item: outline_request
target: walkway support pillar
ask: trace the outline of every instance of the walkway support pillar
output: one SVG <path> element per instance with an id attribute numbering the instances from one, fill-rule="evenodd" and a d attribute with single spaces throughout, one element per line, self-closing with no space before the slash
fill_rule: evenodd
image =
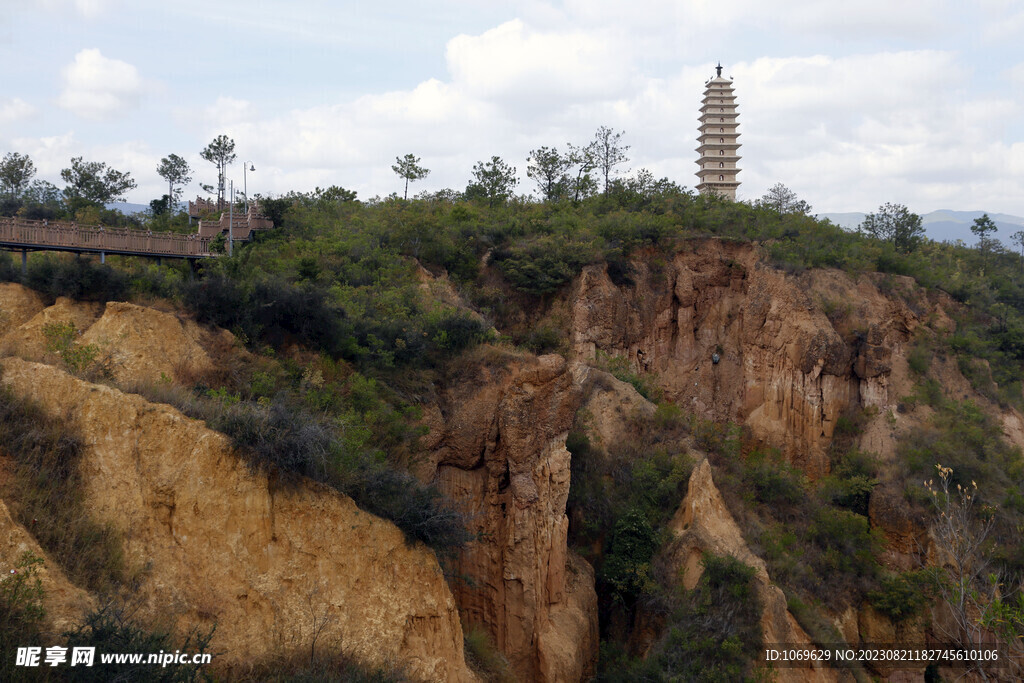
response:
<path id="1" fill-rule="evenodd" d="M 23 277 L 27 275 L 27 259 L 28 249 L 22 249 L 21 257 L 22 273 Z"/>

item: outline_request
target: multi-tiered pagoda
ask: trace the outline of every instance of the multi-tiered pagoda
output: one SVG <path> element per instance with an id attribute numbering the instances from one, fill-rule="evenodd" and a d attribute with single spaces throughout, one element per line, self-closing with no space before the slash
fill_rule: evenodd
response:
<path id="1" fill-rule="evenodd" d="M 717 76 L 706 83 L 701 112 L 697 153 L 701 155 L 698 161 L 699 169 L 696 175 L 701 179 L 696 189 L 701 192 L 713 192 L 734 201 L 739 183 L 736 177 L 740 169 L 736 166 L 739 160 L 738 151 L 740 145 L 738 141 L 738 114 L 731 79 L 722 78 L 722 65 L 716 66 Z"/>

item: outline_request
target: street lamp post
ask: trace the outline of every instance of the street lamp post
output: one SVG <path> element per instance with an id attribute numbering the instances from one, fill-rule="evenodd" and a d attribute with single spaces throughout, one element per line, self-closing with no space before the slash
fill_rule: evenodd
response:
<path id="1" fill-rule="evenodd" d="M 230 183 L 230 194 L 229 215 L 228 238 L 228 255 L 229 257 L 233 255 L 233 209 L 235 200 L 233 186 L 233 179 Z"/>
<path id="2" fill-rule="evenodd" d="M 251 161 L 247 161 L 243 163 L 243 190 L 245 199 L 245 203 L 246 213 L 248 214 L 249 205 L 248 201 L 247 184 L 246 170 L 255 172 L 255 168 Z"/>

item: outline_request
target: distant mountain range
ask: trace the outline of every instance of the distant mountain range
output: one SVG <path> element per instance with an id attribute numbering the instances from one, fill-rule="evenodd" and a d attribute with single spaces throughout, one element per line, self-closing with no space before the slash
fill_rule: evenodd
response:
<path id="1" fill-rule="evenodd" d="M 106 205 L 106 209 L 114 209 L 119 211 L 124 214 L 129 215 L 136 213 L 144 212 L 149 210 L 149 205 L 131 203 L 121 202 L 113 202 Z"/>
<path id="2" fill-rule="evenodd" d="M 975 219 L 980 218 L 986 211 L 966 211 L 938 210 L 922 215 L 922 223 L 928 237 L 937 241 L 950 241 L 961 240 L 968 244 L 974 244 L 978 238 L 969 230 Z M 989 217 L 994 221 L 998 229 L 994 237 L 1006 245 L 1010 245 L 1010 235 L 1020 230 L 1024 230 L 1024 217 L 989 212 Z M 865 218 L 865 213 L 851 212 L 818 214 L 818 218 L 827 219 L 847 229 L 856 229 Z"/>

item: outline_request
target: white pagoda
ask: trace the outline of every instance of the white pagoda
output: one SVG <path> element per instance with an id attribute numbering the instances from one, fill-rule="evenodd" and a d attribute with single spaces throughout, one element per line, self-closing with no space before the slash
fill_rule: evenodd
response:
<path id="1" fill-rule="evenodd" d="M 740 158 L 738 151 L 740 145 L 738 141 L 738 112 L 732 85 L 734 81 L 722 77 L 722 65 L 716 66 L 717 76 L 707 81 L 701 111 L 697 153 L 701 154 L 698 161 L 699 169 L 696 175 L 701 179 L 696 189 L 700 192 L 713 192 L 734 201 L 739 183 L 736 177 L 740 170 L 737 165 Z"/>

